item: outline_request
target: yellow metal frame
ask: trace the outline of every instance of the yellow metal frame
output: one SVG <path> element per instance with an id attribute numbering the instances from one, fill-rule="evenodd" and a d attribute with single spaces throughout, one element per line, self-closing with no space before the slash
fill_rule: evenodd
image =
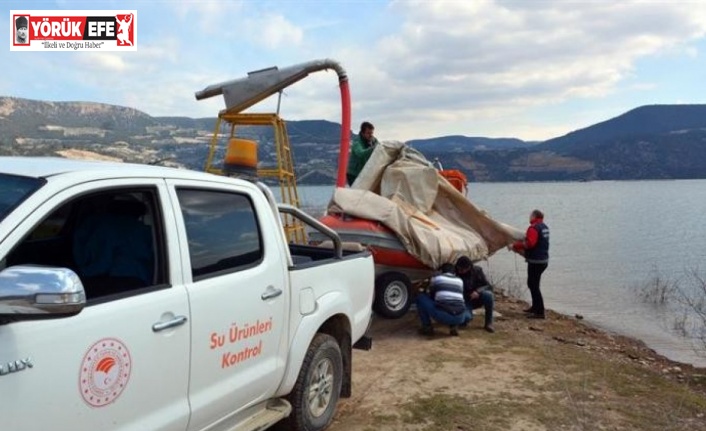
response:
<path id="1" fill-rule="evenodd" d="M 276 155 L 277 163 L 275 167 L 258 167 L 257 173 L 260 178 L 277 178 L 280 186 L 281 202 L 289 204 L 299 208 L 300 204 L 296 181 L 293 159 L 285 122 L 279 115 L 272 113 L 230 113 L 226 111 L 219 114 L 211 141 L 204 171 L 220 175 L 226 175 L 222 168 L 214 166 L 214 160 L 219 141 L 221 128 L 224 122 L 231 127 L 227 141 L 235 136 L 236 126 L 272 126 L 274 131 Z M 287 214 L 281 214 L 286 236 L 290 243 L 307 244 L 306 232 L 302 222 Z"/>

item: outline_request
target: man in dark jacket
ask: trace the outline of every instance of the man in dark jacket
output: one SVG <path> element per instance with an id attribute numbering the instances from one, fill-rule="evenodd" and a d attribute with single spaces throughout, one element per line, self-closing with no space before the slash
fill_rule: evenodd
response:
<path id="1" fill-rule="evenodd" d="M 450 263 L 444 263 L 440 269 L 440 273 L 431 278 L 428 294 L 424 292 L 418 294 L 416 299 L 418 314 L 422 324 L 420 332 L 424 335 L 433 335 L 432 318 L 438 322 L 449 326 L 451 335 L 458 336 L 457 327 L 467 321 L 467 314 L 463 296 L 463 282 L 454 273 L 454 266 Z"/>
<path id="2" fill-rule="evenodd" d="M 377 139 L 373 136 L 374 131 L 374 127 L 371 123 L 366 121 L 361 124 L 359 134 L 353 138 L 351 145 L 351 149 L 349 161 L 347 169 L 347 180 L 349 185 L 352 185 L 355 180 L 358 176 L 370 157 L 375 147 L 378 143 Z"/>
<path id="3" fill-rule="evenodd" d="M 528 313 L 528 318 L 545 319 L 545 311 L 543 299 L 540 287 L 541 276 L 548 266 L 549 256 L 549 227 L 543 222 L 544 214 L 539 210 L 535 208 L 530 215 L 530 225 L 527 229 L 525 239 L 517 242 L 513 244 L 513 250 L 523 255 L 528 265 L 528 271 L 527 284 L 531 294 L 532 302 L 531 307 L 523 311 Z"/>
<path id="4" fill-rule="evenodd" d="M 485 319 L 484 328 L 487 332 L 494 333 L 493 319 L 494 299 L 492 287 L 488 281 L 481 267 L 473 265 L 472 261 L 466 256 L 461 256 L 456 263 L 456 274 L 463 281 L 464 289 L 464 297 L 466 306 L 471 318 L 473 315 L 473 310 L 483 306 L 485 310 Z"/>

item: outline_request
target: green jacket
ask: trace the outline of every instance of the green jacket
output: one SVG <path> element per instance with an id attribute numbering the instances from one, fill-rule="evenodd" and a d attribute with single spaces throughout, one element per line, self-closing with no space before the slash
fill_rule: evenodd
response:
<path id="1" fill-rule="evenodd" d="M 376 138 L 373 137 L 370 143 L 365 142 L 358 134 L 352 140 L 347 172 L 347 176 L 357 177 L 367 162 L 373 151 L 375 146 L 378 142 Z"/>

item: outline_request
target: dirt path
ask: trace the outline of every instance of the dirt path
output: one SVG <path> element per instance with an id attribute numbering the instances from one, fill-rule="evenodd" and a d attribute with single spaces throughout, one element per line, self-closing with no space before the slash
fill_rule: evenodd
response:
<path id="1" fill-rule="evenodd" d="M 433 339 L 418 335 L 416 313 L 412 312 L 400 320 L 376 319 L 372 328 L 373 350 L 354 352 L 353 397 L 340 403 L 331 431 L 414 430 L 581 430 L 624 429 L 647 430 L 706 430 L 706 370 L 671 363 L 635 341 L 600 332 L 574 319 L 551 314 L 546 321 L 527 320 L 520 311 L 525 304 L 501 297 L 497 307 L 504 317 L 496 322 L 497 333 L 491 335 L 482 330 L 482 315 L 457 337 L 449 337 L 447 328 L 439 327 Z"/>

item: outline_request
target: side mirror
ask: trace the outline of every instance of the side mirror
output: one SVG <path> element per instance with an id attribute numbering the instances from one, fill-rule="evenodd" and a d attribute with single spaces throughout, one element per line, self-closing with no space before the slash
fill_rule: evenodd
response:
<path id="1" fill-rule="evenodd" d="M 82 284 L 78 276 L 71 269 L 23 265 L 10 267 L 0 272 L 0 323 L 11 321 L 45 319 L 74 316 L 79 313 L 84 307 L 86 303 L 86 295 Z"/>

